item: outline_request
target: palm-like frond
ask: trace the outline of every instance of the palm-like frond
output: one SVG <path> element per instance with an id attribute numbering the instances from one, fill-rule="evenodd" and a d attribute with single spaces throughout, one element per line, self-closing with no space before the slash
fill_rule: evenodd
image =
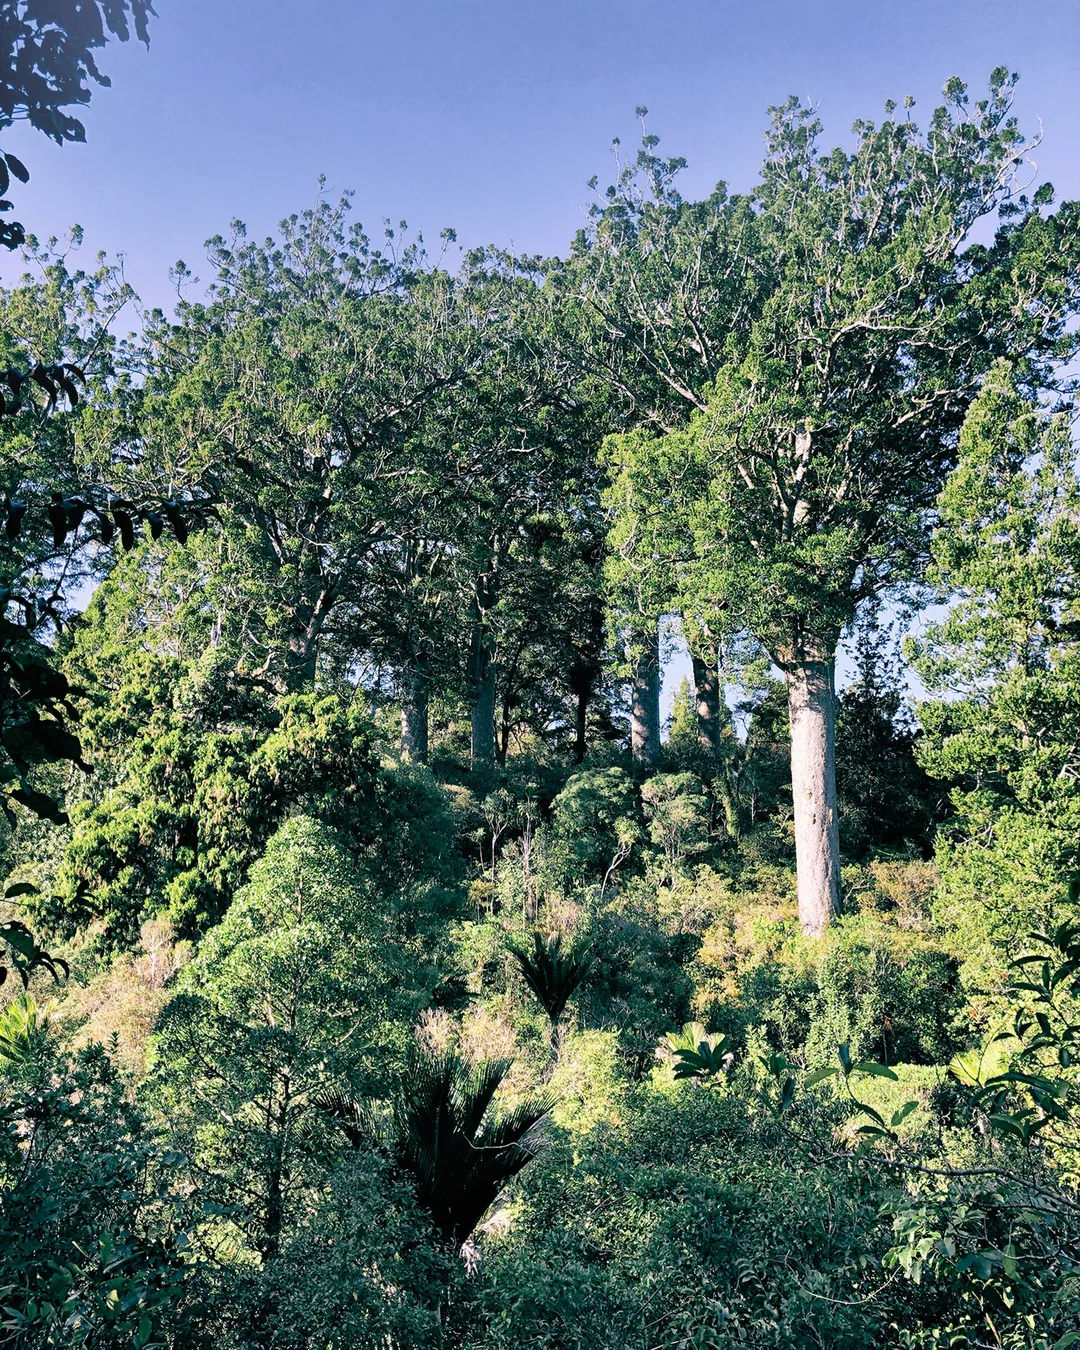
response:
<path id="1" fill-rule="evenodd" d="M 532 952 L 511 942 L 508 948 L 515 959 L 528 986 L 547 1013 L 553 1025 L 557 1023 L 571 996 L 588 974 L 592 965 L 592 946 L 585 942 L 574 942 L 564 947 L 563 935 L 559 933 L 548 935 L 534 932 Z"/>
<path id="2" fill-rule="evenodd" d="M 333 1118 L 348 1140 L 352 1148 L 358 1149 L 377 1140 L 378 1134 L 377 1128 L 365 1104 L 342 1092 L 327 1092 L 313 1099 L 313 1105 Z"/>
<path id="3" fill-rule="evenodd" d="M 491 1111 L 492 1102 L 511 1065 L 506 1059 L 473 1065 L 453 1052 L 440 1055 L 415 1055 L 405 1086 L 395 1105 L 392 1148 L 400 1164 L 414 1176 L 418 1195 L 444 1237 L 458 1245 L 466 1239 L 507 1182 L 525 1166 L 534 1154 L 525 1137 L 551 1108 L 553 1101 L 548 1096 L 523 1103 L 510 1112 L 496 1117 Z"/>
<path id="4" fill-rule="evenodd" d="M 702 1079 L 714 1078 L 723 1070 L 729 1069 L 734 1059 L 729 1038 L 725 1035 L 707 1033 L 703 1024 L 699 1022 L 687 1022 L 679 1031 L 666 1034 L 662 1039 L 658 1054 L 675 1062 L 674 1075 L 676 1079 Z"/>
<path id="5" fill-rule="evenodd" d="M 501 1190 L 535 1155 L 527 1136 L 555 1104 L 550 1096 L 529 1099 L 508 1112 L 496 1115 L 491 1106 L 511 1064 L 506 1059 L 473 1064 L 454 1052 L 436 1055 L 417 1052 L 411 1059 L 380 1142 L 415 1183 L 417 1195 L 442 1235 L 458 1247 L 469 1236 Z M 355 1148 L 372 1139 L 370 1115 L 350 1097 L 329 1094 L 317 1103 L 335 1118 Z"/>

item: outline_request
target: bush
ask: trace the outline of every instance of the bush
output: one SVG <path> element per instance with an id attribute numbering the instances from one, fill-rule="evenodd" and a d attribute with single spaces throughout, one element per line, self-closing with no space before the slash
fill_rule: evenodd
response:
<path id="1" fill-rule="evenodd" d="M 814 1063 L 832 1061 L 837 1043 L 848 1042 L 854 1059 L 872 1059 L 883 1063 L 944 1064 L 963 1046 L 965 1036 L 957 1024 L 963 1006 L 956 959 L 925 941 L 856 920 L 844 923 L 825 942 L 817 973 L 818 990 L 810 1005 L 811 1030 L 807 1043 L 807 1057 Z"/>
<path id="2" fill-rule="evenodd" d="M 804 1130 L 789 1134 L 757 1111 L 748 1093 L 682 1088 L 670 1100 L 650 1090 L 637 1091 L 621 1127 L 598 1123 L 587 1136 L 558 1137 L 521 1182 L 504 1231 L 484 1237 L 477 1280 L 467 1292 L 469 1307 L 459 1310 L 468 1350 L 507 1350 L 525 1345 L 553 1350 L 621 1350 L 640 1341 L 641 1327 L 649 1327 L 649 1345 L 863 1349 L 877 1343 L 896 1305 L 873 1296 L 885 1282 L 880 1267 L 891 1233 L 877 1215 L 890 1187 L 872 1185 L 852 1166 L 822 1167 L 799 1142 Z M 826 1134 L 829 1120 L 810 1113 L 800 1124 Z"/>
<path id="3" fill-rule="evenodd" d="M 659 1036 L 689 1019 L 694 984 L 686 968 L 700 944 L 695 934 L 665 932 L 654 910 L 636 891 L 597 915 L 590 927 L 594 956 L 592 972 L 578 994 L 585 1024 L 619 1029 L 621 1047 L 635 1077 L 644 1073 L 652 1061 Z"/>
<path id="4" fill-rule="evenodd" d="M 363 1346 L 381 1346 L 391 1350 L 424 1350 L 443 1345 L 439 1319 L 440 1306 L 457 1271 L 452 1252 L 436 1242 L 431 1225 L 405 1182 L 394 1178 L 387 1163 L 373 1153 L 350 1153 L 341 1159 L 306 1216 L 305 1223 L 290 1236 L 275 1260 L 261 1267 L 238 1265 L 202 1271 L 207 1339 L 221 1350 L 272 1346 L 300 1350 L 349 1350 Z"/>
<path id="5" fill-rule="evenodd" d="M 621 840 L 630 840 L 639 832 L 637 796 L 631 776 L 621 767 L 583 769 L 573 775 L 553 802 L 553 832 L 552 867 L 556 876 L 567 883 L 576 880 L 600 882 L 615 858 Z"/>
<path id="6" fill-rule="evenodd" d="M 122 1082 L 100 1046 L 90 1046 L 71 1059 L 61 1053 L 49 1035 L 37 1037 L 20 1060 L 6 1059 L 0 1072 L 0 1114 L 6 1126 L 0 1154 L 0 1343 L 24 1350 L 92 1346 L 107 1350 L 160 1344 L 163 1330 L 182 1337 L 190 1248 L 168 1194 L 171 1179 L 138 1110 L 126 1099 Z"/>

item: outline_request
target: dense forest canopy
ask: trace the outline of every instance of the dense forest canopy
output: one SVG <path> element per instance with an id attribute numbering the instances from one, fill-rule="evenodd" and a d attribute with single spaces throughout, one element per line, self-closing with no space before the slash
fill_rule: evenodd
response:
<path id="1" fill-rule="evenodd" d="M 997 69 L 983 98 L 952 78 L 926 127 L 894 105 L 828 152 L 817 116 L 794 99 L 773 109 L 757 185 L 689 201 L 650 131 L 561 257 L 527 257 L 496 247 L 432 255 L 403 222 L 374 237 L 323 194 L 260 244 L 238 222 L 208 244 L 212 281 L 119 336 L 132 296 L 117 264 L 7 226 L 27 271 L 0 291 L 2 925 L 0 929 L 0 1346 L 636 1350 L 747 1347 L 985 1347 L 1060 1350 L 1080 1340 L 1080 1084 L 1074 1059 L 1080 1031 L 1080 498 L 1072 405 L 1080 327 L 1080 207 L 1029 181 L 1031 149 L 1011 110 L 1016 77 Z M 149 4 L 0 0 L 0 131 L 20 116 L 51 137 L 72 140 L 107 36 L 149 38 Z M 659 677 L 673 630 L 691 658 L 665 727 Z M 845 687 L 835 677 L 841 639 L 854 655 Z M 905 638 L 905 620 L 933 600 L 940 608 Z"/>

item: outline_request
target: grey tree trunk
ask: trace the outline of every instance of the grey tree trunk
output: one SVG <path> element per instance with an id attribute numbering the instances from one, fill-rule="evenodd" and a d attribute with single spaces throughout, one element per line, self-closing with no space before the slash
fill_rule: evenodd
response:
<path id="1" fill-rule="evenodd" d="M 714 763 L 719 760 L 721 717 L 720 719 L 721 688 L 718 670 L 718 654 L 714 650 L 706 655 L 691 654 L 695 690 L 698 743 Z"/>
<path id="2" fill-rule="evenodd" d="M 730 839 L 738 839 L 740 833 L 737 783 L 730 757 L 726 759 L 722 749 L 723 721 L 721 714 L 723 689 L 719 674 L 719 654 L 716 648 L 705 648 L 702 654 L 691 653 L 695 690 L 698 742 L 708 762 L 715 770 L 713 787 L 723 810 L 725 831 Z"/>
<path id="3" fill-rule="evenodd" d="M 583 683 L 578 688 L 576 692 L 576 709 L 574 755 L 574 761 L 579 764 L 584 761 L 587 751 L 587 734 L 588 712 L 591 690 L 590 685 Z"/>
<path id="4" fill-rule="evenodd" d="M 493 540 L 487 566 L 476 575 L 472 600 L 472 630 L 467 670 L 467 687 L 472 701 L 471 714 L 471 758 L 473 766 L 494 766 L 496 754 L 495 714 L 496 684 L 495 640 L 489 616 L 498 599 L 499 541 Z"/>
<path id="5" fill-rule="evenodd" d="M 660 749 L 660 716 L 659 709 L 660 675 L 659 630 L 655 627 L 648 631 L 635 634 L 631 642 L 632 687 L 631 708 L 631 747 L 634 766 L 639 769 L 653 768 L 658 761 Z"/>
<path id="6" fill-rule="evenodd" d="M 421 657 L 417 658 L 411 667 L 403 672 L 401 678 L 401 758 L 407 762 L 417 764 L 427 764 L 429 754 L 429 696 L 426 666 Z"/>
<path id="7" fill-rule="evenodd" d="M 477 624 L 474 629 L 472 650 L 470 658 L 470 687 L 472 695 L 471 722 L 471 756 L 473 765 L 495 765 L 495 731 L 496 667 L 490 647 L 489 635 L 483 625 Z"/>
<path id="8" fill-rule="evenodd" d="M 799 918 L 804 934 L 818 937 L 841 910 L 839 849 L 835 771 L 835 733 L 837 709 L 834 659 L 805 659 L 791 664 L 787 671 L 788 698 L 791 733 L 791 758 L 798 885 Z"/>

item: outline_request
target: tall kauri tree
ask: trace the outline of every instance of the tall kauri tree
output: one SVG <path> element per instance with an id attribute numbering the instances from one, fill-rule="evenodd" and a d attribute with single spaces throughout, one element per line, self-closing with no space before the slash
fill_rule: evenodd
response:
<path id="1" fill-rule="evenodd" d="M 835 766 L 834 658 L 838 639 L 863 602 L 916 577 L 925 563 L 929 515 L 953 462 L 962 418 L 995 357 L 1012 354 L 1029 388 L 1061 387 L 1056 373 L 1076 348 L 1068 323 L 1080 293 L 1080 214 L 1071 202 L 1048 214 L 1049 184 L 1027 200 L 1018 182 L 1028 149 L 1010 110 L 1015 79 L 1001 68 L 992 75 L 988 96 L 970 108 L 964 83 L 952 79 L 926 133 L 909 118 L 857 123 L 855 149 L 818 153 L 819 122 L 794 99 L 774 112 L 760 184 L 749 197 L 727 200 L 722 187 L 704 204 L 684 204 L 672 182 L 681 162 L 659 160 L 648 137 L 635 171 L 625 173 L 578 252 L 583 297 L 596 314 L 597 367 L 615 368 L 611 347 L 622 347 L 622 383 L 641 370 L 641 398 L 660 388 L 647 419 L 667 434 L 624 437 L 608 453 L 679 520 L 674 550 L 655 565 L 678 570 L 683 607 L 718 627 L 754 634 L 783 673 L 788 687 L 800 918 L 806 933 L 820 934 L 840 908 Z M 998 219 L 990 244 L 971 242 L 978 223 Z"/>

